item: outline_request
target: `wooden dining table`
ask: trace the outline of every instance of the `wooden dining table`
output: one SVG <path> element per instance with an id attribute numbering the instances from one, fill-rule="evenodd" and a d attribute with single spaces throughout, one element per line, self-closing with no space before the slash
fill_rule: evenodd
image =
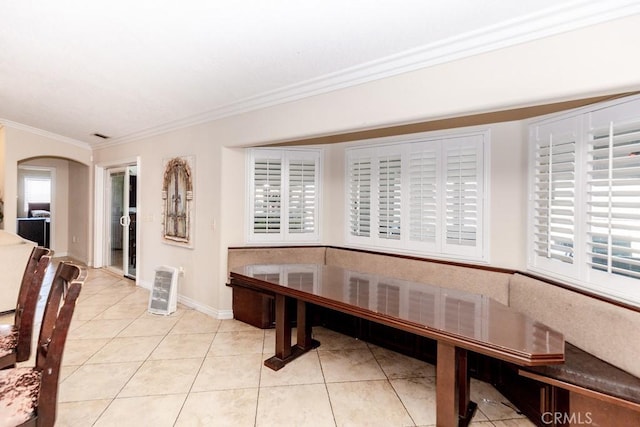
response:
<path id="1" fill-rule="evenodd" d="M 360 272 L 322 264 L 261 264 L 237 267 L 230 271 L 230 286 L 252 289 L 275 297 L 275 326 L 276 332 L 275 355 L 264 362 L 267 367 L 277 371 L 293 360 L 321 344 L 312 338 L 309 304 L 317 305 L 432 339 L 437 341 L 436 386 L 436 417 L 438 426 L 465 426 L 469 424 L 477 406 L 470 398 L 470 380 L 467 367 L 467 352 L 472 351 L 521 366 L 535 366 L 564 363 L 564 338 L 562 334 L 531 318 L 484 295 L 374 274 Z M 294 307 L 296 312 L 296 343 L 292 345 L 292 318 Z"/>

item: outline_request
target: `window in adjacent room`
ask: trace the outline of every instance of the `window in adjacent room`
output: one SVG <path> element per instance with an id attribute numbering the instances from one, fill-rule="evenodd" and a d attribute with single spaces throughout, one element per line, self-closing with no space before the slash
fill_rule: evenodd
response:
<path id="1" fill-rule="evenodd" d="M 412 140 L 391 140 L 382 145 L 351 148 L 347 150 L 346 170 L 347 242 L 351 245 L 384 249 L 450 258 L 486 261 L 486 225 L 487 200 L 485 196 L 487 185 L 485 162 L 489 141 L 489 132 L 477 132 L 434 137 L 428 134 L 411 136 Z"/>
<path id="2" fill-rule="evenodd" d="M 640 98 L 636 97 L 585 108 L 533 123 L 530 127 L 530 232 L 529 269 L 566 280 L 577 285 L 606 295 L 636 303 L 640 303 Z"/>
<path id="3" fill-rule="evenodd" d="M 28 212 L 30 203 L 51 203 L 51 177 L 47 174 L 46 176 L 40 175 L 26 175 L 24 178 L 24 211 Z"/>
<path id="4" fill-rule="evenodd" d="M 250 149 L 248 157 L 250 174 L 249 183 L 249 242 L 317 242 L 319 238 L 319 207 L 321 158 L 319 150 Z"/>

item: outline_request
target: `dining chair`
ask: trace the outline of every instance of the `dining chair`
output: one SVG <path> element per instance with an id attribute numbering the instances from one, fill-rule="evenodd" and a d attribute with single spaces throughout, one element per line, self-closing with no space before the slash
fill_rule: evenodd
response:
<path id="1" fill-rule="evenodd" d="M 22 362 L 28 360 L 31 354 L 31 348 L 35 313 L 40 292 L 46 272 L 51 260 L 52 250 L 42 247 L 34 247 L 29 257 L 22 279 L 17 301 L 14 317 L 14 324 L 0 325 L 0 369 L 13 366 L 18 362 Z"/>
<path id="2" fill-rule="evenodd" d="M 54 276 L 45 307 L 36 350 L 35 367 L 22 367 L 0 370 L 0 426 L 23 426 L 52 427 L 56 420 L 57 398 L 60 368 L 66 340 L 76 301 L 86 277 L 86 270 L 70 263 L 61 261 Z"/>

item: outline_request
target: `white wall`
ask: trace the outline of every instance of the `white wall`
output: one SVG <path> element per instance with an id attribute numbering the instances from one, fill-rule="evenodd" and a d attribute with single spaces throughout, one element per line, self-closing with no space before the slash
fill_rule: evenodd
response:
<path id="1" fill-rule="evenodd" d="M 59 185 L 56 190 L 56 220 L 60 221 L 54 232 L 52 246 L 56 252 L 56 256 L 64 255 L 68 252 L 69 230 L 68 222 L 70 208 L 75 203 L 88 204 L 89 194 L 82 192 L 75 194 L 74 188 L 77 183 L 69 181 L 69 169 L 67 159 L 87 165 L 91 163 L 91 151 L 87 149 L 39 133 L 4 125 L 4 162 L 0 171 L 4 180 L 4 229 L 11 232 L 16 232 L 16 225 L 18 194 L 18 164 L 28 159 L 41 158 L 50 158 L 36 163 L 42 166 L 56 167 L 56 179 Z M 92 241 L 87 234 L 85 240 L 80 243 L 87 247 L 91 247 Z M 73 201 L 69 196 L 70 192 L 74 193 Z"/>

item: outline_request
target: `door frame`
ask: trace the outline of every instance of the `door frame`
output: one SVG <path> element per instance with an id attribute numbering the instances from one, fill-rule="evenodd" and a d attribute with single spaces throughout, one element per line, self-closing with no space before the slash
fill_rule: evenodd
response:
<path id="1" fill-rule="evenodd" d="M 98 268 L 108 267 L 106 261 L 106 241 L 105 237 L 106 227 L 106 221 L 111 220 L 105 216 L 106 202 L 106 197 L 108 193 L 107 185 L 109 185 L 108 174 L 108 170 L 114 168 L 136 165 L 137 171 L 137 180 L 139 185 L 142 173 L 141 156 L 113 161 L 100 163 L 95 165 L 94 200 L 94 243 L 93 247 L 94 259 L 93 267 Z M 138 286 L 140 282 L 140 273 L 143 262 L 140 256 L 140 248 L 141 226 L 136 226 L 136 273 L 135 282 Z M 141 218 L 142 207 L 141 202 L 141 191 L 136 191 L 136 205 L 137 217 Z"/>

